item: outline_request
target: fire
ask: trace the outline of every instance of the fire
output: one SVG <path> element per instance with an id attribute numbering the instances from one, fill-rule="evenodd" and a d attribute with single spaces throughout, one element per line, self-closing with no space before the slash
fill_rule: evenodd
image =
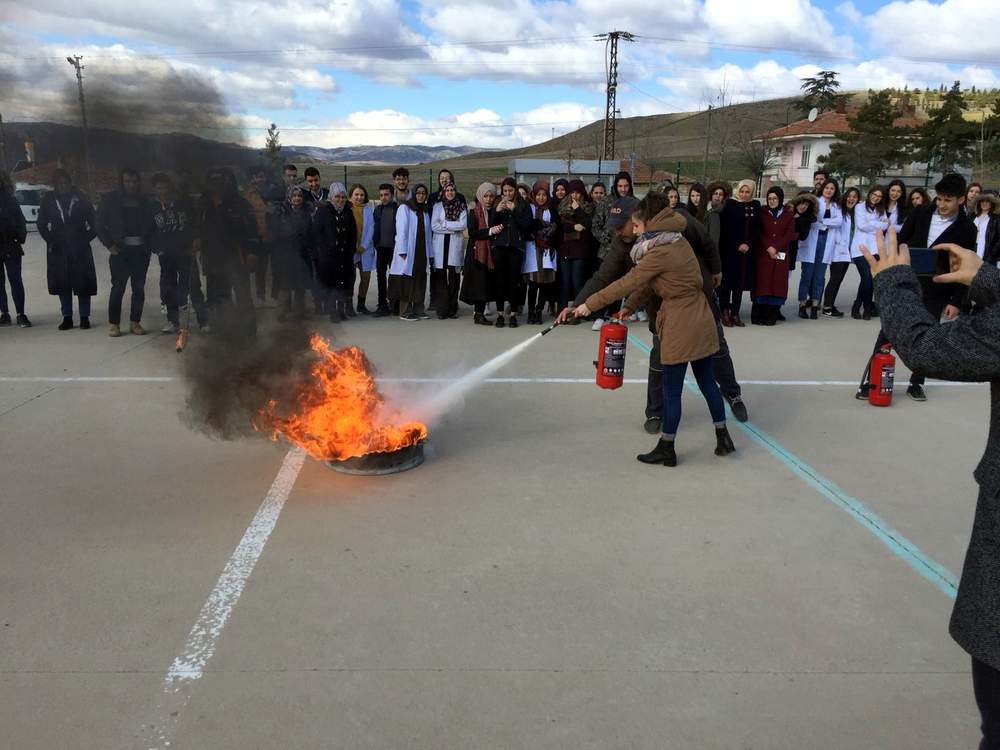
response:
<path id="1" fill-rule="evenodd" d="M 309 344 L 318 357 L 310 370 L 311 378 L 303 382 L 294 397 L 295 406 L 291 414 L 280 414 L 278 404 L 272 399 L 254 422 L 257 429 L 270 431 L 273 440 L 277 440 L 279 435 L 319 460 L 342 460 L 371 453 L 395 451 L 418 443 L 428 435 L 426 425 L 413 421 L 403 421 L 398 411 L 387 406 L 374 381 L 372 374 L 373 368 L 362 350 L 354 346 L 332 352 L 326 340 L 314 333 Z"/>

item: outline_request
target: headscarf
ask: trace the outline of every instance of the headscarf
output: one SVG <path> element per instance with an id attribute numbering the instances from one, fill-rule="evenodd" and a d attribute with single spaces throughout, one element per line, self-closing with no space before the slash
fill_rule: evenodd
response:
<path id="1" fill-rule="evenodd" d="M 738 196 L 740 189 L 745 186 L 749 187 L 751 191 L 751 201 L 753 195 L 756 191 L 756 185 L 755 181 L 749 179 L 745 179 L 739 181 L 734 192 L 734 196 Z"/>
<path id="2" fill-rule="evenodd" d="M 616 176 L 612 184 L 614 195 L 613 197 L 617 199 L 619 197 L 617 193 L 617 185 L 619 180 L 623 179 L 627 180 L 629 187 L 627 195 L 630 196 L 634 196 L 634 188 L 631 174 L 627 171 L 621 171 Z"/>
<path id="3" fill-rule="evenodd" d="M 773 186 L 767 190 L 766 197 L 774 194 L 778 196 L 778 205 L 776 209 L 771 209 L 769 205 L 765 207 L 771 212 L 773 216 L 777 218 L 784 209 L 784 193 L 782 188 L 778 186 Z"/>
<path id="4" fill-rule="evenodd" d="M 466 209 L 466 204 L 458 195 L 456 187 L 456 196 L 450 201 L 443 197 L 448 187 L 455 187 L 454 182 L 448 182 L 441 188 L 440 195 L 440 202 L 443 207 L 445 217 L 447 221 L 457 221 Z"/>
<path id="5" fill-rule="evenodd" d="M 582 201 L 588 201 L 590 200 L 587 189 L 583 181 L 579 179 L 575 179 L 569 182 L 567 190 L 567 196 L 572 193 L 575 192 L 579 193 L 582 197 Z"/>
<path id="6" fill-rule="evenodd" d="M 550 208 L 551 198 L 549 194 L 549 184 L 547 180 L 541 179 L 535 181 L 531 188 L 531 202 L 536 210 L 536 215 L 540 214 L 545 208 Z M 544 205 L 538 206 L 535 200 L 535 196 L 539 191 L 544 191 L 546 196 L 546 201 Z"/>
<path id="7" fill-rule="evenodd" d="M 484 197 L 487 193 L 496 194 L 496 186 L 489 182 L 484 182 L 476 189 L 476 203 L 474 210 L 479 228 L 488 228 L 489 224 L 488 214 L 483 203 Z M 476 239 L 474 243 L 474 257 L 477 262 L 491 270 L 494 266 L 489 239 Z"/>
<path id="8" fill-rule="evenodd" d="M 551 193 L 554 198 L 556 193 L 557 188 L 561 185 L 565 188 L 567 196 L 569 192 L 569 181 L 564 178 L 561 178 L 556 180 L 552 187 Z"/>
<path id="9" fill-rule="evenodd" d="M 328 198 L 332 203 L 332 198 L 336 195 L 342 194 L 347 196 L 347 189 L 343 182 L 332 182 L 329 187 Z"/>
<path id="10" fill-rule="evenodd" d="M 292 185 L 287 189 L 286 194 L 286 200 L 290 205 L 291 199 L 294 193 L 299 193 L 304 199 L 306 190 L 300 185 Z"/>
<path id="11" fill-rule="evenodd" d="M 427 198 L 423 203 L 418 203 L 416 200 L 416 194 L 418 189 L 423 188 L 426 195 L 428 193 L 427 188 L 423 183 L 419 183 L 413 187 L 411 198 L 406 201 L 405 205 L 411 209 L 415 213 L 420 214 L 428 211 L 429 205 Z"/>

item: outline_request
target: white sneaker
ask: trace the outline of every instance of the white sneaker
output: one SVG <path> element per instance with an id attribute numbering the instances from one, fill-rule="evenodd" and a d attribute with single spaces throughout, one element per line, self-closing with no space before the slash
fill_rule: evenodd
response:
<path id="1" fill-rule="evenodd" d="M 597 318 L 593 323 L 591 330 L 596 332 L 601 330 L 602 326 L 605 324 L 605 320 L 602 318 Z"/>
<path id="2" fill-rule="evenodd" d="M 167 308 L 166 304 L 161 304 L 160 306 L 160 310 L 161 314 L 166 315 L 167 313 Z"/>
<path id="3" fill-rule="evenodd" d="M 172 323 L 168 322 L 161 329 L 161 333 L 167 334 L 170 333 L 176 333 L 179 328 Z"/>
<path id="4" fill-rule="evenodd" d="M 645 310 L 639 310 L 637 313 L 639 323 L 640 322 L 648 322 L 648 315 Z"/>
<path id="5" fill-rule="evenodd" d="M 629 322 L 638 322 L 640 319 L 638 315 L 639 314 L 634 313 L 630 315 L 627 318 Z"/>

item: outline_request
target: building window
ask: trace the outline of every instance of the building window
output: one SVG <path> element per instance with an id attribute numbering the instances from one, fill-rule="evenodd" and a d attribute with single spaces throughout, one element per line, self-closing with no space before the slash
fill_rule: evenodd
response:
<path id="1" fill-rule="evenodd" d="M 811 166 L 811 144 L 804 144 L 802 147 L 800 167 L 803 168 L 807 168 Z"/>

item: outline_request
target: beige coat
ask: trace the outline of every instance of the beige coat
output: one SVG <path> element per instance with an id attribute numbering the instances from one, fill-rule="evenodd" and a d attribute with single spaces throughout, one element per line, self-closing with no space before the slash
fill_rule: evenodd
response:
<path id="1" fill-rule="evenodd" d="M 646 298 L 654 295 L 662 299 L 656 319 L 656 330 L 661 342 L 660 355 L 662 364 L 676 364 L 698 360 L 719 352 L 719 341 L 715 320 L 703 291 L 703 277 L 697 258 L 688 242 L 682 238 L 670 244 L 654 246 L 627 275 L 587 298 L 586 305 L 592 310 L 598 310 L 614 301 L 629 296 L 626 307 L 633 310 L 641 306 Z M 649 225 L 652 230 L 658 229 L 655 216 Z"/>

